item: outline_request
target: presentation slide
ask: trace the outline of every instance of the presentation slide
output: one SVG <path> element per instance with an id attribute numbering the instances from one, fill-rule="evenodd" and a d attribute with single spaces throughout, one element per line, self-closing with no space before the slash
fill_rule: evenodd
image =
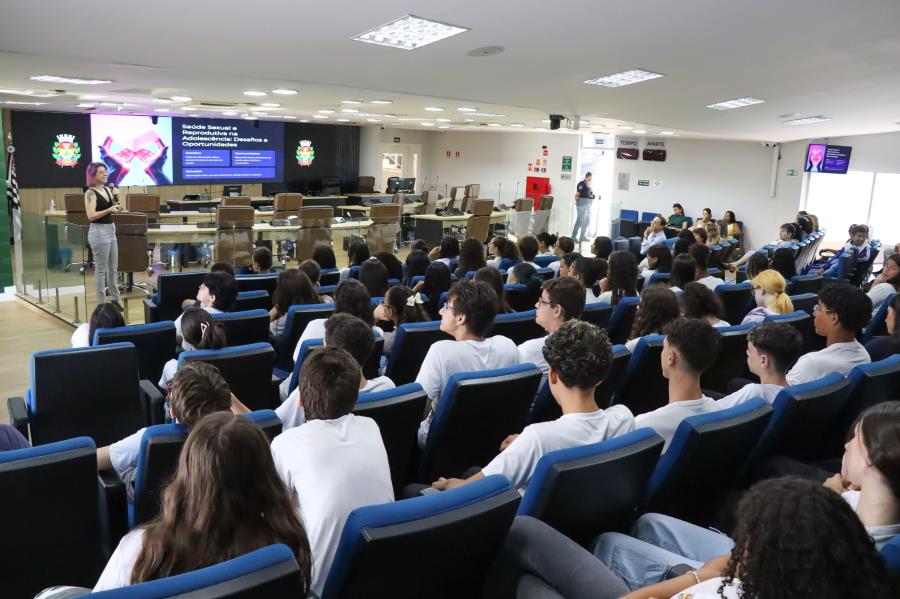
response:
<path id="1" fill-rule="evenodd" d="M 89 115 L 46 112 L 12 111 L 11 116 L 11 126 L 14 136 L 15 151 L 14 155 L 18 184 L 22 188 L 80 187 L 85 185 L 85 171 L 91 157 L 91 130 Z"/>
<path id="2" fill-rule="evenodd" d="M 283 175 L 283 124 L 278 122 L 236 120 L 173 118 L 173 127 L 175 162 L 175 182 L 182 184 L 221 182 L 280 182 Z"/>
<path id="3" fill-rule="evenodd" d="M 173 181 L 173 168 L 170 149 L 172 145 L 172 117 L 157 117 L 155 125 L 150 116 L 106 115 L 91 115 L 92 160 L 105 162 L 109 169 L 109 181 L 121 186 L 171 185 Z"/>
<path id="4" fill-rule="evenodd" d="M 808 172 L 814 172 L 844 174 L 848 171 L 849 163 L 852 147 L 848 146 L 837 146 L 822 144 L 809 144 L 805 169 Z"/>

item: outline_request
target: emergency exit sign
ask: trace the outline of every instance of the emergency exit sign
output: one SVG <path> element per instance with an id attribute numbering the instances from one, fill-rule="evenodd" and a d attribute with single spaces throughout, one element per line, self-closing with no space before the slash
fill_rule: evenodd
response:
<path id="1" fill-rule="evenodd" d="M 640 179 L 637 181 L 637 185 L 643 187 L 649 187 L 650 183 L 650 181 L 648 180 Z"/>
<path id="2" fill-rule="evenodd" d="M 561 171 L 565 173 L 566 172 L 571 172 L 572 170 L 573 156 L 563 156 L 562 159 Z"/>

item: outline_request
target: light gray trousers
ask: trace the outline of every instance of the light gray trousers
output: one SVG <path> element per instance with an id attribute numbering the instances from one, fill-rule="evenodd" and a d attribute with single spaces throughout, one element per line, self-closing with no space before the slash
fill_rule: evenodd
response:
<path id="1" fill-rule="evenodd" d="M 117 275 L 118 251 L 116 236 L 115 223 L 91 223 L 88 234 L 88 240 L 93 253 L 95 268 L 95 284 L 98 304 L 106 303 L 105 289 L 109 287 L 111 299 L 117 302 L 120 298 L 116 279 Z"/>

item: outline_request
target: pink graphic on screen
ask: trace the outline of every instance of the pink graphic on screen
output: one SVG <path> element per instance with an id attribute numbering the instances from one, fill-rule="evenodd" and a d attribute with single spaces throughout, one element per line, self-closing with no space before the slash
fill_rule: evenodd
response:
<path id="1" fill-rule="evenodd" d="M 823 172 L 823 163 L 825 158 L 826 148 L 826 144 L 810 144 L 808 148 L 807 162 L 805 170 L 808 172 Z"/>
<path id="2" fill-rule="evenodd" d="M 169 155 L 169 149 L 172 143 L 172 123 L 170 117 L 158 117 L 156 124 L 148 116 L 102 115 L 91 115 L 92 161 L 103 161 L 109 169 L 109 180 L 119 186 L 170 185 L 172 181 L 172 161 Z"/>

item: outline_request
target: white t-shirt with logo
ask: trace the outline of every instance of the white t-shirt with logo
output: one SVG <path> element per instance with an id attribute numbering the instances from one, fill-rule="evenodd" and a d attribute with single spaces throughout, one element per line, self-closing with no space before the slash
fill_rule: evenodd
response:
<path id="1" fill-rule="evenodd" d="M 733 393 L 716 401 L 716 405 L 718 409 L 725 409 L 737 406 L 750 400 L 756 397 L 761 397 L 768 403 L 772 405 L 779 392 L 784 388 L 779 385 L 771 384 L 760 384 L 750 383 Z"/>
<path id="2" fill-rule="evenodd" d="M 553 421 L 533 424 L 526 427 L 512 443 L 486 466 L 482 469 L 483 475 L 502 474 L 508 478 L 512 486 L 524 494 L 539 460 L 548 453 L 557 450 L 597 443 L 632 431 L 635 426 L 635 418 L 625 405 L 615 405 L 608 409 L 587 413 L 575 413 L 565 414 Z"/>
<path id="3" fill-rule="evenodd" d="M 680 423 L 686 418 L 700 414 L 712 412 L 719 410 L 715 400 L 704 395 L 701 399 L 674 402 L 650 412 L 635 416 L 635 428 L 650 427 L 665 440 L 665 444 L 662 452 L 666 451 Z"/>
<path id="4" fill-rule="evenodd" d="M 394 496 L 387 455 L 378 426 L 373 419 L 352 414 L 331 420 L 309 420 L 302 426 L 285 431 L 274 439 L 271 447 L 276 469 L 295 500 L 309 540 L 313 561 L 311 590 L 320 597 L 333 560 L 346 519 L 354 509 L 365 506 L 393 502 Z"/>
<path id="5" fill-rule="evenodd" d="M 835 343 L 819 351 L 808 353 L 800 357 L 796 364 L 786 375 L 788 383 L 793 386 L 820 379 L 833 372 L 846 376 L 855 365 L 871 363 L 871 358 L 863 345 L 854 340 L 849 342 Z"/>
<path id="6" fill-rule="evenodd" d="M 527 340 L 518 346 L 518 350 L 520 363 L 533 363 L 541 370 L 545 377 L 549 370 L 549 366 L 544 357 L 542 351 L 548 336 Z"/>
<path id="7" fill-rule="evenodd" d="M 287 430 L 301 425 L 306 421 L 304 408 L 300 403 L 299 386 L 293 390 L 285 401 L 274 410 L 283 424 L 283 430 Z M 360 389 L 360 393 L 379 391 L 395 388 L 395 384 L 387 376 L 380 376 L 367 381 L 366 385 Z"/>
<path id="8" fill-rule="evenodd" d="M 510 367 L 519 364 L 519 352 L 514 342 L 504 336 L 496 335 L 480 341 L 468 340 L 464 341 L 442 340 L 432 344 L 427 353 L 415 381 L 420 384 L 432 402 L 432 410 L 420 425 L 418 436 L 419 446 L 424 447 L 432 419 L 440 397 L 450 377 L 458 373 L 482 371 Z"/>

